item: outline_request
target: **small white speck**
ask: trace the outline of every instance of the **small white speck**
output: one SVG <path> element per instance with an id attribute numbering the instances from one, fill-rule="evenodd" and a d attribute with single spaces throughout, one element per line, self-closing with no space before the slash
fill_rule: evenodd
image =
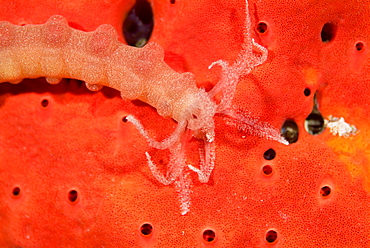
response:
<path id="1" fill-rule="evenodd" d="M 30 239 L 30 236 L 28 235 L 26 235 L 26 239 Z"/>
<path id="2" fill-rule="evenodd" d="M 285 221 L 290 217 L 286 214 L 280 211 L 278 211 L 279 214 L 281 218 Z"/>

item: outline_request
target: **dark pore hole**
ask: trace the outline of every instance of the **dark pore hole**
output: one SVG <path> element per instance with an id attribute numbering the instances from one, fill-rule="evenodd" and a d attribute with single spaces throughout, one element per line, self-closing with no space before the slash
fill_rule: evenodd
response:
<path id="1" fill-rule="evenodd" d="M 76 202 L 78 197 L 78 192 L 75 190 L 70 190 L 68 194 L 68 200 L 73 203 L 74 202 Z"/>
<path id="2" fill-rule="evenodd" d="M 364 44 L 362 42 L 358 42 L 358 44 L 357 42 L 355 46 L 357 51 L 362 51 L 364 47 Z"/>
<path id="3" fill-rule="evenodd" d="M 148 223 L 144 223 L 146 224 L 143 224 L 140 228 L 141 233 L 145 236 L 147 236 L 151 234 L 153 230 L 153 229 L 152 225 Z"/>
<path id="4" fill-rule="evenodd" d="M 320 191 L 321 196 L 326 197 L 328 197 L 331 193 L 331 188 L 328 186 L 323 186 Z"/>
<path id="5" fill-rule="evenodd" d="M 278 236 L 276 231 L 272 230 L 270 230 L 266 233 L 266 237 L 265 238 L 268 243 L 273 243 L 277 240 L 277 236 Z"/>
<path id="6" fill-rule="evenodd" d="M 309 134 L 314 135 L 320 134 L 323 131 L 324 127 L 324 119 L 321 114 L 320 112 L 313 112 L 306 118 L 305 123 L 306 130 Z"/>
<path id="7" fill-rule="evenodd" d="M 175 4 L 176 1 L 174 0 L 170 0 L 171 5 L 172 4 Z"/>
<path id="8" fill-rule="evenodd" d="M 204 241 L 208 242 L 212 242 L 215 239 L 216 235 L 214 231 L 209 229 L 205 230 L 203 233 L 203 237 Z"/>
<path id="9" fill-rule="evenodd" d="M 46 99 L 45 99 L 41 101 L 41 106 L 43 107 L 47 107 L 49 105 L 49 101 Z"/>
<path id="10" fill-rule="evenodd" d="M 122 118 L 122 122 L 126 123 L 128 121 L 127 116 L 125 116 Z"/>
<path id="11" fill-rule="evenodd" d="M 298 141 L 299 132 L 298 127 L 295 121 L 291 120 L 286 120 L 281 129 L 281 134 L 290 144 Z"/>
<path id="12" fill-rule="evenodd" d="M 273 160 L 275 158 L 276 154 L 275 150 L 270 148 L 270 150 L 269 148 L 266 152 L 265 150 L 264 156 L 263 154 L 264 159 L 269 160 Z"/>
<path id="13" fill-rule="evenodd" d="M 21 192 L 20 188 L 18 187 L 14 187 L 12 191 L 12 194 L 15 196 L 19 196 Z"/>
<path id="14" fill-rule="evenodd" d="M 256 27 L 256 28 L 258 32 L 258 33 L 262 34 L 266 33 L 268 28 L 267 23 L 263 22 L 259 22 Z"/>
<path id="15" fill-rule="evenodd" d="M 263 166 L 262 170 L 264 175 L 268 176 L 272 174 L 273 170 L 271 166 L 270 165 L 266 165 L 264 166 Z"/>
<path id="16" fill-rule="evenodd" d="M 319 133 L 323 132 L 325 126 L 325 122 L 323 117 L 318 109 L 318 104 L 316 95 L 315 93 L 314 100 L 314 104 L 313 109 L 309 116 L 306 119 L 304 124 L 305 128 L 305 129 L 309 134 L 314 135 L 321 134 Z"/>
<path id="17" fill-rule="evenodd" d="M 308 88 L 305 88 L 304 93 L 305 96 L 310 96 L 311 92 L 312 91 Z"/>
<path id="18" fill-rule="evenodd" d="M 321 40 L 326 43 L 331 41 L 335 38 L 337 27 L 334 23 L 328 22 L 323 25 L 321 32 Z"/>
<path id="19" fill-rule="evenodd" d="M 125 20 L 124 20 L 122 29 L 123 31 L 123 35 L 127 43 L 132 46 L 138 47 L 142 47 L 146 44 L 150 37 L 154 26 L 153 13 L 151 5 L 148 1 L 144 0 L 137 0 L 132 8 L 129 12 Z"/>

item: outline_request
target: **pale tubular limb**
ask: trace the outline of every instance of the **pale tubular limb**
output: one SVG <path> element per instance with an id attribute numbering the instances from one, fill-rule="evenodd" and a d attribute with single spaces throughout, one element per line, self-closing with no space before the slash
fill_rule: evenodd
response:
<path id="1" fill-rule="evenodd" d="M 191 190 L 191 179 L 189 174 L 187 171 L 186 173 L 182 172 L 179 176 L 179 178 L 175 183 L 175 188 L 178 194 L 180 203 L 181 214 L 183 215 L 187 214 L 190 210 L 191 200 L 190 196 Z"/>
<path id="2" fill-rule="evenodd" d="M 260 122 L 257 118 L 253 118 L 249 116 L 241 111 L 237 111 L 230 109 L 227 110 L 223 113 L 231 119 L 231 121 L 226 123 L 230 125 L 235 126 L 240 130 L 245 132 L 249 134 L 276 141 L 289 146 L 289 142 L 285 140 L 277 129 L 266 122 Z"/>
<path id="3" fill-rule="evenodd" d="M 185 153 L 181 146 L 181 144 L 177 144 L 177 145 L 170 149 L 171 156 L 170 157 L 170 161 L 168 165 L 169 169 L 166 174 L 166 176 L 163 175 L 156 166 L 151 159 L 151 157 L 148 152 L 145 153 L 147 158 L 148 164 L 149 167 L 154 177 L 160 182 L 165 185 L 169 185 L 170 184 L 177 179 L 182 172 L 185 166 Z"/>
<path id="4" fill-rule="evenodd" d="M 154 177 L 160 182 L 165 185 L 169 185 L 170 184 L 177 179 L 180 174 L 185 166 L 185 153 L 183 148 L 182 150 L 182 144 L 178 142 L 181 140 L 181 136 L 184 132 L 186 127 L 186 122 L 182 122 L 178 123 L 175 131 L 167 138 L 162 141 L 157 141 L 151 138 L 147 133 L 143 126 L 138 119 L 131 115 L 127 115 L 126 119 L 133 124 L 140 133 L 146 140 L 151 147 L 158 149 L 169 149 L 171 154 L 170 157 L 170 161 L 168 165 L 169 169 L 165 176 L 161 173 L 151 159 L 151 157 L 148 152 L 145 153 L 148 163 L 148 165 Z"/>
<path id="5" fill-rule="evenodd" d="M 250 73 L 252 69 L 266 61 L 268 54 L 268 50 L 254 41 L 251 37 L 250 31 L 251 29 L 251 24 L 249 12 L 248 1 L 246 1 L 246 13 L 244 37 L 242 48 L 235 62 L 231 66 L 227 61 L 221 60 L 212 63 L 208 68 L 209 69 L 216 65 L 221 66 L 222 72 L 221 77 L 219 81 L 208 94 L 210 98 L 215 97 L 218 93 L 222 92 L 222 96 L 220 102 L 216 108 L 216 113 L 226 114 L 242 124 L 249 125 L 250 129 L 244 128 L 244 131 L 248 131 L 252 130 L 252 134 L 279 141 L 280 142 L 286 144 L 286 142 L 274 128 L 268 125 L 255 122 L 251 125 L 251 120 L 241 115 L 234 114 L 234 112 L 230 111 L 233 98 L 235 94 L 236 88 L 241 76 Z M 200 152 L 200 169 L 188 164 L 189 168 L 197 173 L 201 183 L 207 183 L 214 167 L 215 154 L 214 143 L 205 141 L 204 152 Z M 239 125 L 239 128 L 243 129 L 243 125 Z M 256 50 L 259 54 L 254 53 L 253 50 Z"/>
<path id="6" fill-rule="evenodd" d="M 202 149 L 199 150 L 200 156 L 200 169 L 197 168 L 191 165 L 187 165 L 190 169 L 198 174 L 199 181 L 202 183 L 207 183 L 214 168 L 215 156 L 215 149 L 214 142 L 210 142 L 204 141 L 204 150 Z"/>
<path id="7" fill-rule="evenodd" d="M 169 169 L 166 174 L 166 176 L 164 176 L 153 162 L 148 152 L 145 153 L 148 161 L 148 165 L 153 175 L 158 181 L 164 185 L 169 185 L 174 182 L 176 191 L 177 191 L 180 203 L 180 208 L 182 216 L 183 215 L 187 214 L 190 210 L 191 199 L 190 195 L 191 191 L 191 180 L 190 176 L 188 172 L 184 172 L 185 166 L 185 152 L 182 148 L 181 144 L 177 144 L 174 148 L 170 148 L 171 155 L 170 157 L 170 161 L 168 165 Z"/>
<path id="8" fill-rule="evenodd" d="M 181 136 L 184 132 L 186 127 L 186 121 L 183 121 L 179 122 L 174 132 L 167 138 L 162 141 L 157 141 L 150 137 L 145 129 L 138 119 L 136 119 L 133 115 L 129 115 L 126 117 L 127 121 L 128 121 L 132 123 L 140 133 L 146 140 L 151 147 L 158 149 L 165 150 L 163 149 L 168 149 L 174 145 L 175 143 L 180 141 Z"/>
<path id="9" fill-rule="evenodd" d="M 241 76 L 250 73 L 252 69 L 266 61 L 268 54 L 268 50 L 262 46 L 256 43 L 251 37 L 250 31 L 251 29 L 251 24 L 249 12 L 248 1 L 246 1 L 246 14 L 245 25 L 244 38 L 241 50 L 235 62 L 230 66 L 228 62 L 221 60 L 214 62 L 207 68 L 211 69 L 214 65 L 219 65 L 222 69 L 222 73 L 221 78 L 215 86 L 209 93 L 209 95 L 211 98 L 222 91 L 222 96 L 221 101 L 217 107 L 217 113 L 221 113 L 230 107 L 236 90 L 237 85 Z M 255 54 L 252 50 L 256 50 L 260 55 Z"/>

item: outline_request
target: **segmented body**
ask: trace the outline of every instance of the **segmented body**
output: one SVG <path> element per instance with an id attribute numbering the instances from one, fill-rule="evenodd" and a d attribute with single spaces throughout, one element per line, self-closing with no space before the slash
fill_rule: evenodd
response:
<path id="1" fill-rule="evenodd" d="M 0 82 L 18 83 L 24 78 L 34 78 L 45 77 L 48 82 L 54 84 L 59 82 L 63 78 L 72 78 L 85 81 L 88 88 L 94 91 L 106 86 L 119 90 L 123 98 L 131 100 L 138 99 L 147 103 L 156 108 L 159 115 L 172 118 L 178 122 L 175 132 L 168 138 L 160 142 L 150 138 L 145 129 L 133 115 L 128 116 L 127 120 L 134 124 L 142 135 L 146 138 L 150 146 L 159 149 L 169 149 L 171 154 L 170 162 L 167 174 L 163 176 L 152 161 L 150 155 L 146 153 L 149 167 L 156 178 L 162 183 L 167 185 L 175 181 L 180 197 L 182 213 L 189 211 L 189 188 L 190 180 L 187 176 L 186 168 L 198 173 L 199 179 L 202 183 L 207 183 L 214 167 L 215 153 L 214 141 L 215 137 L 213 117 L 218 113 L 226 115 L 249 127 L 244 130 L 254 130 L 254 134 L 285 143 L 279 132 L 265 123 L 260 124 L 247 116 L 234 110 L 231 105 L 240 76 L 249 73 L 254 67 L 263 63 L 267 57 L 267 50 L 253 41 L 250 36 L 250 23 L 247 2 L 246 11 L 246 28 L 244 42 L 240 53 L 236 61 L 230 65 L 226 62 L 221 60 L 213 63 L 210 67 L 219 64 L 222 68 L 222 74 L 218 83 L 210 92 L 197 88 L 194 75 L 190 73 L 179 73 L 171 69 L 163 60 L 164 55 L 163 50 L 158 44 L 149 43 L 143 48 L 136 48 L 125 45 L 118 41 L 118 36 L 114 28 L 108 25 L 102 25 L 93 32 L 83 32 L 69 27 L 65 18 L 61 16 L 52 16 L 44 25 L 33 25 L 17 26 L 7 22 L 0 22 Z M 204 143 L 204 147 L 201 151 L 199 168 L 192 165 L 186 165 L 185 142 L 186 130 L 190 130 L 193 136 L 199 139 Z M 217 105 L 213 98 L 217 93 L 222 93 L 221 101 Z"/>

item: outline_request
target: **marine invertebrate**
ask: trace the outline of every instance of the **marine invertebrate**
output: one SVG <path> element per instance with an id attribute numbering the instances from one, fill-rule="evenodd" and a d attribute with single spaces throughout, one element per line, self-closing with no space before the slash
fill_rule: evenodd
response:
<path id="1" fill-rule="evenodd" d="M 159 149 L 169 149 L 172 155 L 167 174 L 163 176 L 152 161 L 150 155 L 146 153 L 148 164 L 154 176 L 162 183 L 167 185 L 178 179 L 186 166 L 184 146 L 186 142 L 184 135 L 185 130 L 191 130 L 193 136 L 204 141 L 204 147 L 201 151 L 200 168 L 188 164 L 189 168 L 197 173 L 200 182 L 207 183 L 214 167 L 215 153 L 214 142 L 215 136 L 214 115 L 218 113 L 232 118 L 242 130 L 283 143 L 288 144 L 280 135 L 278 130 L 266 123 L 259 123 L 254 119 L 232 107 L 232 102 L 238 81 L 241 76 L 247 74 L 255 67 L 263 63 L 267 58 L 267 50 L 252 39 L 250 33 L 251 26 L 247 0 L 246 2 L 244 40 L 239 56 L 233 64 L 220 60 L 210 64 L 209 69 L 216 65 L 220 65 L 222 69 L 220 80 L 210 92 L 197 88 L 194 75 L 188 72 L 184 73 L 178 73 L 171 69 L 163 60 L 164 55 L 162 47 L 155 43 L 150 43 L 142 49 L 130 47 L 119 42 L 117 33 L 114 28 L 108 25 L 101 25 L 93 32 L 84 32 L 69 27 L 65 18 L 61 16 L 53 16 L 43 25 L 28 25 L 21 27 L 5 22 L 0 23 L 1 30 L 0 45 L 2 60 L 0 66 L 0 82 L 18 83 L 24 78 L 32 78 L 45 77 L 49 83 L 56 84 L 63 78 L 72 78 L 85 81 L 88 89 L 96 91 L 106 86 L 119 90 L 122 97 L 131 100 L 138 99 L 156 108 L 159 115 L 172 118 L 178 122 L 177 128 L 171 136 L 160 142 L 150 138 L 141 123 L 131 115 L 127 116 L 127 120 L 134 124 L 152 147 Z M 222 95 L 219 102 L 214 98 L 218 95 Z M 189 187 L 185 185 L 184 190 Z"/>
<path id="2" fill-rule="evenodd" d="M 74 80 L 64 80 L 58 85 L 48 85 L 44 78 L 23 81 L 19 85 L 0 84 L 1 145 L 0 180 L 0 247 L 170 247 L 267 247 L 369 247 L 369 216 L 365 214 L 369 211 L 369 124 L 369 37 L 369 5 L 364 1 L 314 1 L 310 0 L 258 1 L 250 0 L 251 25 L 263 22 L 267 24 L 267 31 L 262 34 L 252 32 L 252 37 L 270 51 L 268 61 L 240 79 L 233 103 L 277 127 L 287 119 L 296 124 L 297 140 L 288 146 L 235 131 L 234 127 L 227 125 L 221 115 L 215 116 L 216 132 L 216 165 L 208 184 L 198 183 L 196 174 L 186 168 L 184 179 L 192 179 L 191 210 L 185 217 L 179 214 L 178 200 L 173 193 L 188 182 L 174 181 L 174 187 L 165 187 L 153 179 L 144 155 L 147 150 L 162 173 L 168 161 L 167 151 L 150 149 L 134 126 L 121 119 L 131 113 L 141 120 L 148 134 L 163 138 L 173 131 L 174 121 L 159 117 L 154 108 L 132 101 L 122 101 L 118 91 L 104 87 L 100 92 L 89 92 L 82 83 Z M 244 1 L 217 1 L 211 0 L 189 1 L 155 1 L 151 1 L 155 20 L 155 29 L 151 38 L 164 48 L 166 62 L 179 72 L 190 71 L 196 75 L 198 86 L 217 81 L 219 77 L 219 67 L 208 71 L 207 66 L 220 58 L 231 62 L 236 58 L 243 38 L 241 27 L 244 20 Z M 118 30 L 132 3 L 127 1 L 100 1 L 78 1 L 62 0 L 57 6 L 53 0 L 33 0 L 27 1 L 3 1 L 0 7 L 2 19 L 17 24 L 43 24 L 50 16 L 56 14 L 65 16 L 71 26 L 91 31 L 104 22 L 113 25 Z M 304 131 L 303 123 L 312 110 L 313 95 L 318 95 L 319 111 L 324 116 L 341 116 L 350 124 L 355 124 L 360 133 L 347 138 L 332 135 L 328 127 L 315 136 Z M 186 161 L 198 166 L 197 140 L 193 139 L 186 146 Z M 323 43 L 320 34 L 324 25 L 329 22 L 337 25 L 335 39 Z M 277 153 L 271 161 L 263 155 L 271 148 Z M 74 189 L 79 195 L 74 203 L 68 198 Z M 364 46 L 360 52 L 355 46 L 360 40 Z M 312 91 L 310 95 L 303 93 L 308 88 Z M 127 11 L 118 7 L 128 5 Z"/>

